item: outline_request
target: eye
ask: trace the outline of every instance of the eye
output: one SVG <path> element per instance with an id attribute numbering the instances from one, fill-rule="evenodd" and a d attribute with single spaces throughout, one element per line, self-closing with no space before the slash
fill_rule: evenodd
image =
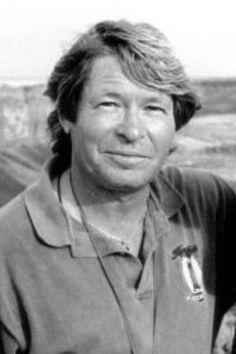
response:
<path id="1" fill-rule="evenodd" d="M 103 101 L 99 103 L 99 106 L 102 107 L 109 108 L 118 107 L 118 103 L 114 101 Z"/>
<path id="2" fill-rule="evenodd" d="M 153 104 L 149 104 L 151 105 L 146 105 L 145 108 L 145 110 L 151 113 L 157 113 L 159 112 L 166 113 L 165 109 L 161 106 Z"/>

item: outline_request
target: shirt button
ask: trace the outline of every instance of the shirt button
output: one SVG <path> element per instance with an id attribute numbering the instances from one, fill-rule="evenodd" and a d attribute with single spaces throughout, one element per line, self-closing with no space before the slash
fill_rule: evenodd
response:
<path id="1" fill-rule="evenodd" d="M 121 243 L 122 245 L 126 251 L 130 251 L 130 247 L 123 241 Z"/>

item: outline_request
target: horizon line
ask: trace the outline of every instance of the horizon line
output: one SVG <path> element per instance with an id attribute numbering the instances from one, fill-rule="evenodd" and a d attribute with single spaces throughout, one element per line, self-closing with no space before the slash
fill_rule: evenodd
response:
<path id="1" fill-rule="evenodd" d="M 5 85 L 10 86 L 15 86 L 34 85 L 44 85 L 47 83 L 48 79 L 47 77 L 30 77 L 10 76 L 0 76 L 0 84 L 1 86 Z M 193 81 L 226 81 L 224 80 L 230 81 L 234 81 L 236 80 L 236 76 L 192 76 L 188 75 L 189 79 Z"/>

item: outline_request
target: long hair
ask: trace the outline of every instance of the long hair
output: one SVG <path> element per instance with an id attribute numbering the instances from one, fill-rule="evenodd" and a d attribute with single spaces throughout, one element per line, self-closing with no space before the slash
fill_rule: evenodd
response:
<path id="1" fill-rule="evenodd" d="M 54 102 L 55 107 L 48 118 L 48 125 L 51 136 L 52 146 L 52 151 L 61 155 L 67 165 L 70 165 L 71 151 L 71 141 L 70 136 L 63 131 L 60 122 L 60 118 L 75 122 L 77 114 L 78 104 L 80 100 L 84 86 L 90 75 L 93 63 L 96 58 L 109 55 L 114 57 L 119 61 L 124 75 L 132 81 L 144 87 L 159 90 L 171 96 L 173 100 L 175 122 L 177 130 L 187 123 L 194 114 L 196 110 L 200 108 L 200 104 L 198 98 L 191 85 L 180 62 L 173 53 L 171 48 L 165 36 L 156 28 L 146 23 L 132 24 L 126 21 L 104 21 L 93 26 L 90 30 L 79 37 L 72 46 L 62 57 L 56 65 L 49 79 L 45 93 Z"/>

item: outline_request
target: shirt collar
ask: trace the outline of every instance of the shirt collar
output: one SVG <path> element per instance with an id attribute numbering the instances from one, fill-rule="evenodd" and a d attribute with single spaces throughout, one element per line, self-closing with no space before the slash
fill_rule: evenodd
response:
<path id="1" fill-rule="evenodd" d="M 68 218 L 62 206 L 59 202 L 52 188 L 51 181 L 50 182 L 51 169 L 55 164 L 57 157 L 53 157 L 50 161 L 46 163 L 38 181 L 24 192 L 25 205 L 34 228 L 39 238 L 48 245 L 56 247 L 69 246 L 73 246 L 74 241 L 71 235 L 68 223 Z M 156 179 L 151 184 L 151 190 L 159 206 L 170 219 L 179 209 L 182 205 L 184 201 L 182 197 L 170 182 L 168 181 L 163 173 L 159 173 Z M 84 255 L 87 252 L 90 256 L 94 256 L 94 252 L 90 240 L 84 241 L 87 245 L 84 249 Z M 85 236 L 85 232 L 81 232 L 81 238 Z"/>
<path id="2" fill-rule="evenodd" d="M 39 177 L 39 180 L 25 191 L 24 196 L 25 203 L 29 216 L 36 231 L 41 240 L 47 244 L 56 247 L 66 246 L 71 244 L 71 240 L 68 236 L 68 225 L 66 216 L 63 207 L 59 202 L 52 188 L 50 177 L 50 170 L 55 158 L 46 163 Z"/>
<path id="3" fill-rule="evenodd" d="M 183 197 L 180 193 L 175 187 L 167 178 L 164 171 L 161 171 L 157 176 L 150 184 L 152 195 L 156 201 L 156 202 L 159 206 L 164 212 L 168 218 L 170 218 L 175 215 L 185 202 L 184 198 Z"/>

